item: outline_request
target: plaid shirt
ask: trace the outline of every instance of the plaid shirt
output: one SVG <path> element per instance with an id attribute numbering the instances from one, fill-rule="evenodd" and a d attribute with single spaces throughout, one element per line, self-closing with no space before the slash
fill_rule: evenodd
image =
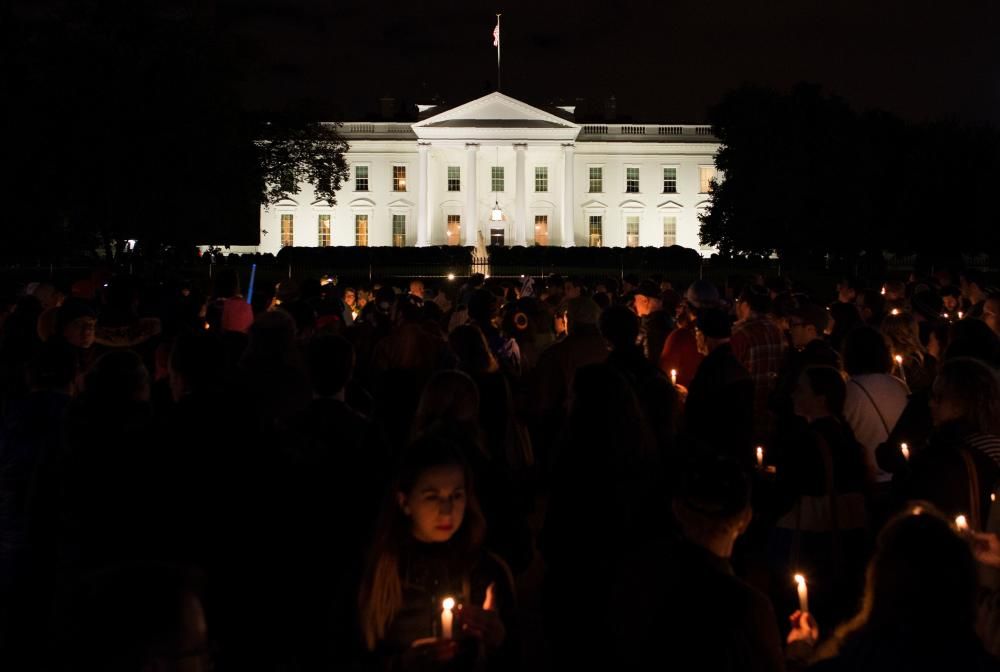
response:
<path id="1" fill-rule="evenodd" d="M 734 324 L 730 343 L 735 357 L 749 372 L 755 386 L 754 403 L 758 438 L 766 435 L 769 428 L 768 397 L 775 384 L 783 363 L 784 352 L 786 345 L 784 337 L 779 327 L 767 318 L 759 317 L 753 317 Z"/>

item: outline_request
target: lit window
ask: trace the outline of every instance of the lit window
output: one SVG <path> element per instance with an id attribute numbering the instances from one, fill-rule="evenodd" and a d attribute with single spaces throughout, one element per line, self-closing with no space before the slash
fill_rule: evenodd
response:
<path id="1" fill-rule="evenodd" d="M 493 192 L 504 192 L 504 167 L 500 166 L 493 166 L 491 170 L 491 184 Z"/>
<path id="2" fill-rule="evenodd" d="M 603 192 L 603 167 L 589 167 L 589 193 L 599 193 Z"/>
<path id="3" fill-rule="evenodd" d="M 676 244 L 676 234 L 677 220 L 676 216 L 665 216 L 663 219 L 663 232 L 664 240 L 663 245 L 667 248 Z"/>
<path id="4" fill-rule="evenodd" d="M 450 192 L 456 192 L 461 190 L 461 172 L 459 166 L 448 166 L 447 171 L 447 190 Z"/>
<path id="5" fill-rule="evenodd" d="M 639 227 L 640 217 L 631 215 L 626 217 L 626 247 L 639 247 Z"/>
<path id="6" fill-rule="evenodd" d="M 548 171 L 547 167 L 541 166 L 535 167 L 535 192 L 548 192 Z"/>
<path id="7" fill-rule="evenodd" d="M 625 189 L 626 193 L 639 193 L 640 189 L 639 184 L 639 167 L 626 167 L 626 187 Z"/>
<path id="8" fill-rule="evenodd" d="M 392 178 L 393 192 L 406 192 L 406 166 L 400 165 L 394 165 L 392 168 L 393 174 Z"/>
<path id="9" fill-rule="evenodd" d="M 712 182 L 716 177 L 716 170 L 714 166 L 699 166 L 699 189 L 700 193 L 710 193 L 712 190 Z"/>
<path id="10" fill-rule="evenodd" d="M 677 171 L 676 167 L 663 167 L 663 193 L 677 193 Z"/>
<path id="11" fill-rule="evenodd" d="M 456 246 L 460 244 L 461 215 L 447 215 L 447 245 Z"/>
<path id="12" fill-rule="evenodd" d="M 548 215 L 535 215 L 534 238 L 535 245 L 542 246 L 548 245 Z"/>
<path id="13" fill-rule="evenodd" d="M 406 243 L 406 217 L 402 214 L 393 214 L 392 218 L 393 234 L 393 247 L 405 247 Z"/>
<path id="14" fill-rule="evenodd" d="M 360 165 L 355 167 L 355 191 L 369 191 L 369 167 L 365 165 Z"/>
<path id="15" fill-rule="evenodd" d="M 602 247 L 602 215 L 591 215 L 589 218 L 589 243 L 591 247 Z"/>
<path id="16" fill-rule="evenodd" d="M 368 232 L 369 218 L 367 214 L 359 214 L 355 216 L 356 232 L 356 246 L 368 246 Z"/>
<path id="17" fill-rule="evenodd" d="M 323 247 L 331 246 L 331 215 L 327 214 L 320 214 L 318 217 L 318 246 Z"/>
<path id="18" fill-rule="evenodd" d="M 280 216 L 281 230 L 281 247 L 289 247 L 293 246 L 293 214 L 283 214 Z"/>

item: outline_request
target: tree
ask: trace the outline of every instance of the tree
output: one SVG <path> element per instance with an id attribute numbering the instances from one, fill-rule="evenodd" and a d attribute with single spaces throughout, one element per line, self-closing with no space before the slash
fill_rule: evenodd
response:
<path id="1" fill-rule="evenodd" d="M 332 205 L 336 203 L 336 193 L 343 182 L 349 178 L 349 169 L 345 156 L 349 148 L 347 143 L 337 132 L 338 124 L 327 124 L 311 122 L 287 123 L 267 122 L 261 128 L 255 143 L 259 157 L 257 163 L 262 169 L 260 202 L 269 206 L 293 194 L 299 193 L 299 185 L 304 182 L 313 185 L 316 195 Z"/>

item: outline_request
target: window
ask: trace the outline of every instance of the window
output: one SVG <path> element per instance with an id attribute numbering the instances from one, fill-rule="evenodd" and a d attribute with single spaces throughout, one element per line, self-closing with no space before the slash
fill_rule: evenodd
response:
<path id="1" fill-rule="evenodd" d="M 394 165 L 392 168 L 392 188 L 394 192 L 406 192 L 406 166 L 402 165 Z"/>
<path id="2" fill-rule="evenodd" d="M 293 246 L 293 214 L 281 214 L 280 218 L 281 240 L 281 247 L 289 247 Z"/>
<path id="3" fill-rule="evenodd" d="M 358 214 L 355 216 L 356 234 L 356 246 L 368 246 L 368 232 L 369 216 L 366 214 Z"/>
<path id="4" fill-rule="evenodd" d="M 599 193 L 603 192 L 603 168 L 599 166 L 589 167 L 589 193 Z"/>
<path id="5" fill-rule="evenodd" d="M 699 166 L 699 189 L 700 193 L 710 193 L 712 189 L 711 181 L 716 177 L 716 170 L 714 166 Z"/>
<path id="6" fill-rule="evenodd" d="M 331 246 L 331 214 L 320 214 L 318 217 L 318 246 L 323 247 Z"/>
<path id="7" fill-rule="evenodd" d="M 663 167 L 663 193 L 677 193 L 677 167 Z"/>
<path id="8" fill-rule="evenodd" d="M 640 217 L 637 215 L 630 215 L 625 217 L 626 223 L 626 247 L 639 247 L 639 229 Z"/>
<path id="9" fill-rule="evenodd" d="M 456 192 L 461 190 L 461 171 L 459 166 L 448 166 L 447 171 L 447 191 L 452 192 Z"/>
<path id="10" fill-rule="evenodd" d="M 589 215 L 589 243 L 591 247 L 602 247 L 602 215 Z"/>
<path id="11" fill-rule="evenodd" d="M 639 193 L 640 190 L 639 185 L 639 167 L 626 167 L 625 171 L 626 175 L 625 193 Z"/>
<path id="12" fill-rule="evenodd" d="M 491 170 L 491 184 L 493 192 L 504 192 L 504 167 L 500 166 L 493 166 Z"/>
<path id="13" fill-rule="evenodd" d="M 490 246 L 504 246 L 505 242 L 505 232 L 503 228 L 491 228 L 490 239 Z"/>
<path id="14" fill-rule="evenodd" d="M 393 214 L 392 217 L 393 234 L 392 243 L 394 247 L 406 247 L 406 216 L 402 214 Z"/>
<path id="15" fill-rule="evenodd" d="M 459 215 L 447 215 L 447 244 L 449 245 L 456 246 L 460 244 L 461 216 Z"/>
<path id="16" fill-rule="evenodd" d="M 548 215 L 535 215 L 534 236 L 534 241 L 536 246 L 544 246 L 548 245 Z"/>
<path id="17" fill-rule="evenodd" d="M 548 169 L 544 166 L 539 166 L 535 168 L 535 175 L 534 179 L 535 183 L 535 192 L 548 192 Z"/>
<path id="18" fill-rule="evenodd" d="M 366 165 L 360 165 L 355 167 L 355 191 L 369 191 L 369 167 Z"/>
<path id="19" fill-rule="evenodd" d="M 663 221 L 663 245 L 666 247 L 672 246 L 676 244 L 676 234 L 677 220 L 676 216 L 664 216 Z"/>

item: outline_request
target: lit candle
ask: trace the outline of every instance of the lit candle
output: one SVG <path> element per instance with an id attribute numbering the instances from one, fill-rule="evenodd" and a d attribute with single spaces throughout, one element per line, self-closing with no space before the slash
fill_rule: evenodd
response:
<path id="1" fill-rule="evenodd" d="M 994 492 L 990 494 L 990 501 L 994 503 L 996 502 L 996 493 Z"/>
<path id="2" fill-rule="evenodd" d="M 884 284 L 881 288 L 881 295 L 883 295 L 883 297 L 886 293 L 886 290 Z"/>
<path id="3" fill-rule="evenodd" d="M 677 370 L 675 369 L 671 369 L 670 371 L 670 375 L 672 383 L 672 384 L 676 386 L 677 382 Z"/>
<path id="4" fill-rule="evenodd" d="M 901 452 L 904 458 L 908 461 L 910 457 L 910 452 L 907 443 L 900 443 Z"/>
<path id="5" fill-rule="evenodd" d="M 958 319 L 962 320 L 964 315 L 963 311 L 958 311 Z"/>
<path id="6" fill-rule="evenodd" d="M 492 610 L 494 606 L 494 583 L 490 583 L 487 588 L 483 605 L 482 609 L 487 611 Z"/>
<path id="7" fill-rule="evenodd" d="M 969 526 L 966 518 L 964 515 L 960 515 L 955 518 L 955 525 L 959 532 L 968 532 Z"/>
<path id="8" fill-rule="evenodd" d="M 764 463 L 764 450 L 762 446 L 756 446 L 756 459 L 758 468 L 762 468 Z"/>
<path id="9" fill-rule="evenodd" d="M 442 626 L 442 639 L 452 639 L 453 619 L 454 619 L 453 610 L 455 606 L 455 600 L 450 597 L 443 599 L 442 606 L 441 624 Z"/>
<path id="10" fill-rule="evenodd" d="M 900 376 L 904 383 L 906 383 L 906 377 L 905 370 L 903 366 L 903 357 L 900 355 L 895 355 L 895 358 L 894 358 L 899 370 Z"/>
<path id="11" fill-rule="evenodd" d="M 797 587 L 800 611 L 804 614 L 808 612 L 808 590 L 805 578 L 800 574 L 795 574 L 794 577 Z"/>
<path id="12" fill-rule="evenodd" d="M 949 314 L 946 312 L 942 314 L 942 316 L 944 319 L 948 319 L 949 318 Z"/>
<path id="13" fill-rule="evenodd" d="M 898 308 L 895 308 L 891 309 L 890 313 L 892 316 L 896 316 L 900 315 L 900 311 Z"/>

